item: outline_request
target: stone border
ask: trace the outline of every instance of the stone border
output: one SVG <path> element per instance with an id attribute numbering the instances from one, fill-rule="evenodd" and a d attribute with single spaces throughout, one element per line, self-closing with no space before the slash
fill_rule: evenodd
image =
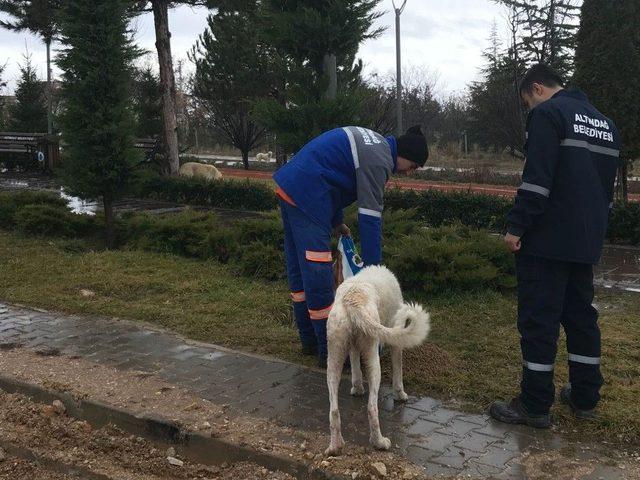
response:
<path id="1" fill-rule="evenodd" d="M 49 390 L 37 385 L 30 384 L 16 378 L 0 374 L 0 389 L 8 393 L 22 394 L 39 403 L 49 404 L 58 399 L 65 405 L 67 414 L 79 420 L 84 420 L 99 428 L 111 423 L 129 434 L 143 437 L 149 440 L 179 447 L 181 456 L 194 462 L 218 466 L 224 463 L 250 462 L 272 470 L 277 470 L 291 475 L 298 479 L 323 480 L 351 480 L 344 476 L 324 471 L 286 457 L 272 453 L 261 452 L 220 439 L 185 430 L 175 423 L 158 417 L 144 415 L 140 416 L 101 402 L 85 399 L 78 400 L 68 393 Z M 34 458 L 33 453 L 13 448 L 5 448 L 9 452 L 28 460 Z"/>

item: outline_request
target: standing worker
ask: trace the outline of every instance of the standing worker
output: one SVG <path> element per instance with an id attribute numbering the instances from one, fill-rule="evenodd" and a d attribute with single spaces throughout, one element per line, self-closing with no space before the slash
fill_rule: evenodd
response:
<path id="1" fill-rule="evenodd" d="M 567 339 L 570 383 L 562 389 L 560 397 L 578 418 L 593 418 L 603 380 L 600 370 L 601 336 L 598 324 L 598 313 L 592 304 L 594 296 L 593 267 L 600 259 L 613 200 L 620 146 L 618 132 L 613 122 L 598 111 L 581 91 L 563 88 L 563 80 L 545 64 L 533 66 L 526 74 L 520 88 L 520 95 L 530 109 L 527 127 L 526 161 L 523 174 L 523 183 L 518 189 L 515 206 L 508 215 L 505 241 L 509 249 L 516 254 L 516 268 L 518 283 L 518 327 L 521 337 L 523 368 L 520 395 L 509 403 L 497 401 L 491 406 L 490 413 L 497 420 L 513 424 L 524 424 L 538 428 L 548 428 L 551 422 L 549 411 L 555 399 L 553 377 L 560 323 L 564 328 Z"/>
<path id="2" fill-rule="evenodd" d="M 362 260 L 366 266 L 380 264 L 382 255 L 381 237 L 384 186 L 394 172 L 409 173 L 424 165 L 428 157 L 427 142 L 419 127 L 414 127 L 398 138 L 384 136 L 362 127 L 346 127 L 329 131 L 314 139 L 300 150 L 293 159 L 274 174 L 284 227 L 287 271 L 296 321 L 304 354 L 317 355 L 319 367 L 326 368 L 327 351 L 326 324 L 334 299 L 334 290 L 331 247 L 331 235 L 350 235 L 350 230 L 343 222 L 343 209 L 357 201 Z"/>

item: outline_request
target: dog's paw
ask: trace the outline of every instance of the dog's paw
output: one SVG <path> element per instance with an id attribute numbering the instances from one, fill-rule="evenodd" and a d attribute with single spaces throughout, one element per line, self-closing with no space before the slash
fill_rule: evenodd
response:
<path id="1" fill-rule="evenodd" d="M 394 393 L 394 397 L 396 401 L 402 402 L 406 402 L 409 398 L 408 394 L 406 392 L 402 391 L 395 391 Z"/>
<path id="2" fill-rule="evenodd" d="M 354 396 L 361 396 L 365 394 L 365 390 L 363 385 L 354 385 L 351 389 L 351 395 Z"/>
<path id="3" fill-rule="evenodd" d="M 378 439 L 373 440 L 372 438 L 371 443 L 376 449 L 381 450 L 389 450 L 391 446 L 391 442 L 389 438 L 383 437 L 382 436 Z"/>
<path id="4" fill-rule="evenodd" d="M 344 440 L 343 442 L 339 442 L 341 443 L 337 445 L 330 445 L 325 451 L 325 455 L 331 457 L 339 456 L 341 453 L 344 446 Z"/>

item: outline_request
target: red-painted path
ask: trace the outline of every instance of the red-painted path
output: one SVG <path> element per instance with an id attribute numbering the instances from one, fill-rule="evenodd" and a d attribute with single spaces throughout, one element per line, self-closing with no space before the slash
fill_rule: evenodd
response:
<path id="1" fill-rule="evenodd" d="M 465 192 L 500 196 L 509 198 L 514 197 L 517 189 L 511 186 L 488 185 L 464 183 L 447 183 L 427 181 L 406 181 L 394 179 L 388 183 L 388 188 L 398 188 L 404 190 L 412 190 L 417 191 L 434 190 L 446 192 Z M 272 176 L 272 172 L 258 171 L 249 171 L 232 168 L 219 168 L 223 176 L 267 180 L 271 180 Z M 629 197 L 631 201 L 640 202 L 640 194 L 631 194 Z"/>

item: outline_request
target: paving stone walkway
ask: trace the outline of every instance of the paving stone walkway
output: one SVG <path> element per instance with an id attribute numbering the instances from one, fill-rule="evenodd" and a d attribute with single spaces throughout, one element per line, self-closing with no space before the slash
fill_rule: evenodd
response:
<path id="1" fill-rule="evenodd" d="M 130 322 L 111 318 L 69 316 L 0 304 L 0 350 L 17 345 L 38 349 L 56 349 L 65 354 L 78 355 L 88 360 L 122 369 L 135 369 L 150 372 L 216 403 L 229 404 L 232 414 L 248 414 L 300 429 L 328 433 L 328 404 L 325 376 L 322 372 L 287 363 L 227 350 L 215 346 L 187 341 L 176 335 Z M 594 458 L 598 450 L 588 445 L 572 444 L 552 432 L 505 426 L 494 422 L 484 415 L 471 415 L 451 408 L 432 398 L 413 398 L 405 405 L 394 402 L 390 388 L 381 389 L 381 420 L 383 432 L 391 437 L 395 450 L 425 468 L 428 474 L 482 478 L 525 479 L 518 460 L 526 451 L 546 451 L 567 448 L 580 458 Z M 343 380 L 340 400 L 344 433 L 347 441 L 368 445 L 366 401 L 348 395 L 348 382 Z M 610 466 L 603 465 L 586 479 L 625 479 L 624 472 Z"/>

